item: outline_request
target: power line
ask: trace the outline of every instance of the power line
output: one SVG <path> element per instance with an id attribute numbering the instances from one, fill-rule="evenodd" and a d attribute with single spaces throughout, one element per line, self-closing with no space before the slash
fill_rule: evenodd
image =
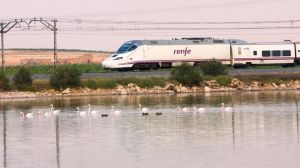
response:
<path id="1" fill-rule="evenodd" d="M 152 13 L 175 12 L 189 10 L 189 11 L 194 10 L 204 10 L 216 8 L 227 7 L 231 7 L 249 5 L 253 5 L 263 3 L 273 3 L 282 2 L 282 0 L 243 0 L 241 1 L 236 1 L 217 3 L 213 3 L 201 5 L 195 5 L 191 6 L 163 8 L 144 10 L 135 10 L 127 11 L 109 12 L 105 12 L 87 13 L 66 15 L 60 16 L 55 16 L 58 17 L 82 17 L 107 16 L 117 16 L 122 15 L 122 16 L 126 15 L 141 14 L 148 14 L 146 13 L 154 14 Z M 290 0 L 287 0 L 284 2 L 288 1 Z"/>
<path id="2" fill-rule="evenodd" d="M 32 28 L 31 25 L 34 24 L 38 23 L 40 24 L 46 29 L 54 32 L 54 68 L 57 61 L 57 45 L 56 41 L 57 33 L 57 28 L 56 26 L 57 20 L 48 20 L 40 18 L 41 19 L 32 18 L 34 19 L 15 19 L 3 22 L 0 22 L 1 30 L 0 28 L 1 38 L 1 59 L 2 64 L 1 64 L 3 72 L 5 71 L 5 61 L 4 54 L 5 56 L 4 49 L 4 34 L 5 34 L 14 29 L 19 30 L 21 29 L 22 31 L 27 30 L 27 31 L 31 29 Z M 36 25 L 32 26 L 35 27 L 35 26 Z"/>
<path id="3" fill-rule="evenodd" d="M 300 23 L 300 20 L 271 20 L 251 21 L 218 21 L 220 22 L 215 21 L 211 21 L 207 22 L 203 21 L 184 21 L 186 22 L 180 21 L 127 21 L 107 20 L 95 20 L 75 19 L 59 19 L 60 24 L 61 23 L 65 23 L 82 24 L 95 24 L 95 25 L 99 24 L 103 25 L 108 24 L 144 24 L 149 25 L 147 24 L 154 25 L 196 25 L 201 24 L 205 25 L 206 24 L 217 25 L 222 24 L 220 25 L 230 24 L 228 25 L 239 24 L 279 24 L 288 23 L 286 24 Z"/>

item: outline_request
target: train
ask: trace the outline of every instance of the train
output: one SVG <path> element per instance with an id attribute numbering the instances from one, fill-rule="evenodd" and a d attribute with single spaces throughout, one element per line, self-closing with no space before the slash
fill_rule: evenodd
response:
<path id="1" fill-rule="evenodd" d="M 126 42 L 113 54 L 102 62 L 104 69 L 113 70 L 156 70 L 162 68 L 170 68 L 179 65 L 183 63 L 187 63 L 195 66 L 211 60 L 216 60 L 221 62 L 222 64 L 235 67 L 242 67 L 254 65 L 281 65 L 285 66 L 290 65 L 295 65 L 300 63 L 300 42 L 293 42 L 289 40 L 285 40 L 284 42 L 270 43 L 249 43 L 243 40 L 237 39 L 219 39 L 206 37 L 204 38 L 186 38 L 167 40 L 134 40 Z"/>

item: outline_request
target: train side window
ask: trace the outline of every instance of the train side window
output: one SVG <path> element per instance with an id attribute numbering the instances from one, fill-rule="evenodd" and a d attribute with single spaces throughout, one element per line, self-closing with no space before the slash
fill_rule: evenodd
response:
<path id="1" fill-rule="evenodd" d="M 270 51 L 262 51 L 262 56 L 265 57 L 270 57 L 271 53 Z"/>
<path id="2" fill-rule="evenodd" d="M 137 47 L 138 46 L 135 45 L 131 46 L 128 50 L 128 51 L 132 51 L 136 49 Z"/>
<path id="3" fill-rule="evenodd" d="M 253 51 L 253 55 L 256 56 L 257 56 L 257 51 Z"/>
<path id="4" fill-rule="evenodd" d="M 273 51 L 272 52 L 272 56 L 276 56 L 275 57 L 277 56 L 281 56 L 281 51 L 279 50 L 275 50 Z"/>
<path id="5" fill-rule="evenodd" d="M 242 53 L 241 47 L 238 47 L 238 55 L 241 55 Z"/>
<path id="6" fill-rule="evenodd" d="M 150 44 L 158 44 L 158 42 L 156 41 L 151 41 Z"/>
<path id="7" fill-rule="evenodd" d="M 283 50 L 283 56 L 291 56 L 291 51 L 289 50 Z"/>

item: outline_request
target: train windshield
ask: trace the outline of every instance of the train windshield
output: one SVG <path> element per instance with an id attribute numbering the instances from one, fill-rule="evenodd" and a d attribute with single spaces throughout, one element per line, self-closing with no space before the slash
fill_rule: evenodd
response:
<path id="1" fill-rule="evenodd" d="M 139 45 L 140 43 L 140 41 L 130 41 L 125 43 L 117 50 L 117 54 L 120 54 L 135 50 Z"/>

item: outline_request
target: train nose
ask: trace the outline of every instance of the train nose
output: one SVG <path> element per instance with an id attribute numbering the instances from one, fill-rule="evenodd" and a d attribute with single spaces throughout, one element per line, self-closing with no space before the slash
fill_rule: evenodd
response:
<path id="1" fill-rule="evenodd" d="M 111 62 L 107 60 L 104 60 L 102 63 L 103 68 L 106 69 L 110 68 L 111 64 Z"/>

